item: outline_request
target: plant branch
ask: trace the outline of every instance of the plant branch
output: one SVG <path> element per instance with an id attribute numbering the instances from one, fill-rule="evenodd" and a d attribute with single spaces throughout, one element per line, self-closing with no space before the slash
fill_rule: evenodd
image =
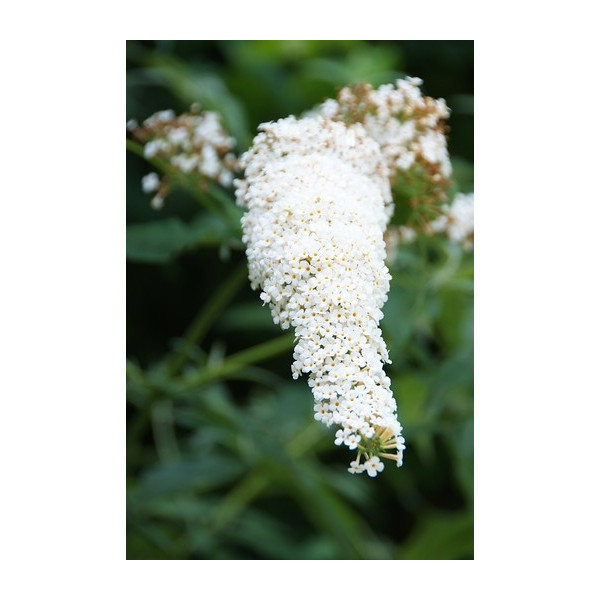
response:
<path id="1" fill-rule="evenodd" d="M 169 373 L 171 376 L 176 375 L 180 371 L 194 346 L 199 345 L 214 319 L 234 297 L 236 293 L 247 279 L 247 268 L 245 264 L 241 264 L 231 275 L 216 291 L 206 304 L 202 307 L 194 319 L 184 337 L 183 342 L 179 348 L 175 351 L 169 361 Z"/>
<path id="2" fill-rule="evenodd" d="M 241 368 L 277 355 L 292 348 L 294 343 L 295 337 L 293 333 L 290 333 L 255 346 L 232 355 L 227 358 L 221 363 L 212 367 L 205 369 L 196 375 L 184 380 L 180 389 L 187 391 L 205 384 L 216 379 L 224 378 L 234 373 Z"/>

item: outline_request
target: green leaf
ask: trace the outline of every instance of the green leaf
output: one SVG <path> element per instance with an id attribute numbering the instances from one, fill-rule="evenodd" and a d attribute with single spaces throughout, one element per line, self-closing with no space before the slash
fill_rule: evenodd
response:
<path id="1" fill-rule="evenodd" d="M 202 214 L 192 222 L 185 223 L 176 218 L 172 218 L 146 223 L 130 225 L 127 228 L 127 242 L 126 247 L 127 259 L 131 261 L 158 264 L 165 264 L 181 253 L 198 246 L 217 245 L 229 237 L 228 225 L 220 218 L 212 214 Z"/>
<path id="2" fill-rule="evenodd" d="M 143 510 L 146 516 L 156 517 L 169 520 L 177 521 L 194 520 L 201 523 L 207 521 L 217 501 L 213 498 L 203 496 L 199 497 L 184 494 L 177 496 L 172 496 L 168 498 L 159 498 L 144 505 Z"/>
<path id="3" fill-rule="evenodd" d="M 137 560 L 141 559 L 150 560 L 179 559 L 185 558 L 186 547 L 181 540 L 175 540 L 171 528 L 167 525 L 143 521 L 134 518 L 128 520 L 127 535 L 126 556 L 128 560 Z"/>
<path id="4" fill-rule="evenodd" d="M 407 430 L 411 430 L 415 427 L 422 426 L 429 421 L 426 412 L 427 386 L 425 382 L 414 374 L 408 373 L 400 377 L 395 378 L 393 382 L 393 390 L 398 403 L 399 419 Z"/>
<path id="5" fill-rule="evenodd" d="M 160 497 L 183 492 L 198 492 L 216 488 L 234 480 L 242 474 L 243 468 L 237 460 L 221 455 L 208 455 L 195 459 L 188 459 L 161 464 L 145 473 L 141 480 L 138 489 L 132 494 L 132 500 L 141 502 L 145 502 Z"/>
<path id="6" fill-rule="evenodd" d="M 430 392 L 428 402 L 429 417 L 437 418 L 442 411 L 451 408 L 457 412 L 472 411 L 472 388 L 474 379 L 473 362 L 473 350 L 469 349 L 458 354 L 454 354 L 451 358 L 441 365 L 431 382 Z"/>
<path id="7" fill-rule="evenodd" d="M 455 468 L 456 476 L 462 488 L 467 504 L 472 506 L 473 502 L 474 488 L 474 423 L 473 416 L 462 422 L 458 423 L 451 435 L 452 446 L 455 458 Z"/>
<path id="8" fill-rule="evenodd" d="M 287 525 L 257 510 L 249 508 L 226 530 L 226 536 L 238 544 L 258 552 L 262 558 L 284 560 L 297 559 L 297 554 L 296 544 L 290 543 L 293 533 Z"/>
<path id="9" fill-rule="evenodd" d="M 404 545 L 399 553 L 399 558 L 406 560 L 432 560 L 473 559 L 474 533 L 473 514 L 459 514 L 438 514 L 428 516 Z"/>
<path id="10" fill-rule="evenodd" d="M 175 57 L 155 54 L 148 57 L 149 66 L 145 72 L 148 77 L 163 82 L 177 96 L 185 103 L 190 104 L 198 102 L 202 109 L 217 111 L 222 116 L 225 127 L 238 142 L 238 149 L 248 147 L 251 138 L 246 111 L 243 105 L 227 88 L 223 80 L 219 75 L 205 71 L 201 65 L 192 66 L 178 60 Z"/>
<path id="11" fill-rule="evenodd" d="M 373 542 L 373 536 L 367 525 L 354 510 L 333 491 L 322 473 L 312 461 L 298 462 L 282 456 L 265 462 L 264 466 L 268 469 L 270 477 L 280 482 L 297 500 L 303 509 L 307 518 L 311 520 L 317 529 L 325 531 L 338 543 L 340 552 L 348 558 L 383 558 L 380 556 L 369 556 L 373 552 L 377 552 L 378 548 Z"/>

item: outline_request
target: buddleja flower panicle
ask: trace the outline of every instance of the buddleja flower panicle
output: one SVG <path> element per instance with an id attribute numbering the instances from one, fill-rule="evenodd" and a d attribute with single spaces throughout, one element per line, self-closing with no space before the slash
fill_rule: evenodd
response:
<path id="1" fill-rule="evenodd" d="M 290 117 L 273 123 L 263 124 L 250 149 L 240 160 L 246 176 L 235 183 L 238 204 L 248 209 L 242 219 L 252 288 L 262 288 L 261 299 L 270 306 L 274 321 L 283 328 L 294 327 L 297 340 L 292 368 L 294 379 L 306 373 L 315 401 L 315 419 L 337 429 L 335 443 L 358 451 L 357 460 L 352 462 L 350 472 L 374 476 L 384 468 L 378 457 L 385 454 L 401 464 L 404 444 L 390 382 L 383 368 L 389 357 L 379 326 L 391 276 L 384 262 L 386 254 L 383 235 L 393 209 L 387 167 L 378 145 L 360 124 L 347 125 L 320 117 L 299 119 Z"/>

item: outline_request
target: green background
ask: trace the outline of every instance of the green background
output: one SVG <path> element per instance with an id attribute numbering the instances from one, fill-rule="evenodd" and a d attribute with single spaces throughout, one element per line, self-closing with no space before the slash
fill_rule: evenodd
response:
<path id="1" fill-rule="evenodd" d="M 393 362 L 388 369 L 407 443 L 404 466 L 397 470 L 389 461 L 377 479 L 347 474 L 346 467 L 355 454 L 333 445 L 334 431 L 312 420 L 312 398 L 305 379 L 292 381 L 290 340 L 271 321 L 269 311 L 249 288 L 238 225 L 221 210 L 211 211 L 214 202 L 231 210 L 232 193 L 228 191 L 212 198 L 180 188 L 169 195 L 161 212 L 152 210 L 139 180 L 154 168 L 133 152 L 127 152 L 127 559 L 473 559 L 473 255 L 441 238 L 421 238 L 414 244 L 399 249 L 390 267 L 393 278 L 382 327 Z M 260 122 L 305 112 L 349 83 L 366 81 L 379 86 L 406 74 L 423 78 L 425 94 L 446 99 L 451 110 L 449 145 L 459 191 L 473 190 L 473 43 L 469 41 L 250 41 L 132 41 L 127 44 L 127 118 L 142 120 L 159 109 L 187 110 L 193 101 L 218 112 L 238 142 L 237 153 L 246 150 Z"/>

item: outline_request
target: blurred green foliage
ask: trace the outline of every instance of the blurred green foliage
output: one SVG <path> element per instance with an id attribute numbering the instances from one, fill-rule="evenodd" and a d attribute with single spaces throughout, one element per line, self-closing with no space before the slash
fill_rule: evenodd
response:
<path id="1" fill-rule="evenodd" d="M 169 195 L 162 211 L 152 211 L 139 179 L 153 168 L 134 152 L 127 152 L 127 559 L 470 559 L 473 555 L 473 257 L 443 238 L 421 238 L 413 245 L 400 247 L 390 267 L 393 278 L 382 327 L 393 362 L 388 369 L 407 441 L 404 466 L 398 470 L 390 464 L 376 480 L 345 472 L 352 453 L 333 445 L 333 431 L 312 420 L 312 397 L 305 380 L 291 381 L 291 337 L 280 331 L 249 285 L 232 193 L 210 188 L 205 192 L 190 192 L 184 185 Z M 165 107 L 182 113 L 194 102 L 220 113 L 243 152 L 261 122 L 304 112 L 348 83 L 365 81 L 380 85 L 405 74 L 422 77 L 426 94 L 446 98 L 451 109 L 450 147 L 458 190 L 473 190 L 473 42 L 256 41 L 216 42 L 129 42 L 127 46 L 127 118 L 142 119 Z"/>

